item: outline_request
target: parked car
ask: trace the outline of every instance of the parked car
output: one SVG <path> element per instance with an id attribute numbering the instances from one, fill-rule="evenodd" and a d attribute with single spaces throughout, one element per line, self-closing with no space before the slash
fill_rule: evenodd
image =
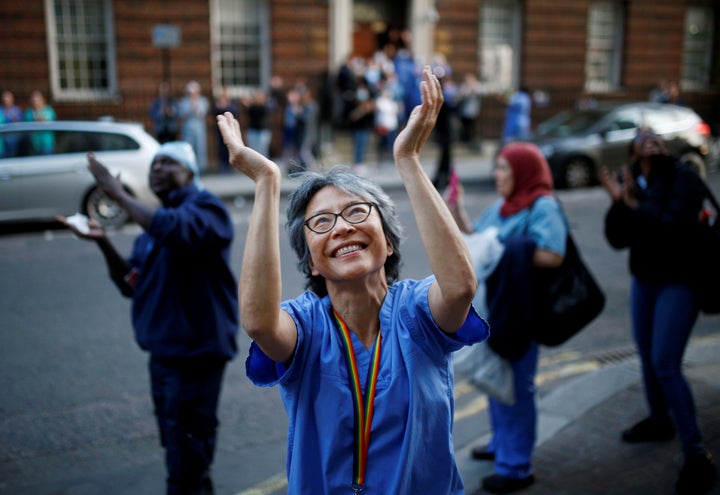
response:
<path id="1" fill-rule="evenodd" d="M 127 213 L 97 189 L 94 178 L 87 169 L 87 153 L 93 151 L 100 162 L 107 166 L 114 175 L 119 175 L 124 186 L 133 196 L 151 204 L 157 204 L 157 200 L 150 189 L 148 179 L 151 162 L 160 145 L 139 123 L 123 123 L 108 121 L 53 121 L 49 122 L 28 122 L 0 125 L 0 222 L 37 221 L 53 219 L 57 215 L 70 215 L 79 212 L 97 220 L 105 227 L 119 227 L 128 221 Z M 40 143 L 52 145 L 52 153 L 42 155 Z"/>
<path id="2" fill-rule="evenodd" d="M 551 166 L 556 187 L 561 188 L 586 187 L 597 183 L 597 172 L 602 165 L 614 169 L 628 163 L 630 143 L 640 127 L 649 127 L 663 138 L 670 152 L 693 164 L 703 176 L 706 172 L 706 161 L 709 150 L 710 127 L 692 109 L 675 105 L 646 102 L 615 103 L 605 102 L 592 109 L 564 111 L 539 124 L 532 139 L 539 147 Z"/>

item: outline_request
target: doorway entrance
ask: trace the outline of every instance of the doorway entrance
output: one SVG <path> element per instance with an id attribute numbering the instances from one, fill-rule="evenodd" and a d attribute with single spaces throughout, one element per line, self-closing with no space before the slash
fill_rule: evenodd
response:
<path id="1" fill-rule="evenodd" d="M 402 31 L 408 27 L 407 19 L 409 14 L 409 0 L 399 0 L 391 2 L 384 0 L 356 0 L 353 4 L 353 23 L 352 52 L 353 56 L 365 58 L 371 57 L 374 53 L 383 48 L 389 42 L 399 44 Z"/>

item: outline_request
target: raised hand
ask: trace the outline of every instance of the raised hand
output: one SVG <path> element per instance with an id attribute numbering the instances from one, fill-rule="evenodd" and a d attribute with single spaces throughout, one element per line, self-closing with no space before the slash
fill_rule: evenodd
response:
<path id="1" fill-rule="evenodd" d="M 247 146 L 243 140 L 240 128 L 239 123 L 232 113 L 227 112 L 217 116 L 217 124 L 229 153 L 229 161 L 232 166 L 256 182 L 264 175 L 271 173 L 279 173 L 279 168 L 276 164 L 258 152 Z"/>
<path id="2" fill-rule="evenodd" d="M 417 158 L 434 127 L 443 102 L 442 88 L 438 79 L 432 72 L 430 66 L 425 66 L 423 73 L 423 80 L 420 84 L 422 103 L 414 108 L 405 127 L 399 134 L 394 142 L 393 151 L 396 160 L 403 158 Z"/>
<path id="3" fill-rule="evenodd" d="M 97 184 L 101 191 L 111 199 L 118 202 L 125 192 L 119 175 L 115 177 L 111 174 L 107 168 L 95 159 L 93 152 L 87 154 L 88 162 L 88 168 L 94 177 Z"/>

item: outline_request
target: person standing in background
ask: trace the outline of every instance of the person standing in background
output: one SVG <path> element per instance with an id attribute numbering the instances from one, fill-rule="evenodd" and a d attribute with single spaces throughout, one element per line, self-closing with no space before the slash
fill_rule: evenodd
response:
<path id="1" fill-rule="evenodd" d="M 197 160 L 197 164 L 200 172 L 204 172 L 207 167 L 207 137 L 206 118 L 209 111 L 209 104 L 208 99 L 201 94 L 201 85 L 196 81 L 189 81 L 186 86 L 186 94 L 180 101 L 178 105 L 178 114 L 181 130 L 181 139 L 191 145 L 196 156 Z"/>
<path id="2" fill-rule="evenodd" d="M 532 102 L 529 91 L 526 87 L 522 86 L 517 90 L 504 99 L 506 106 L 504 125 L 501 140 L 501 146 L 512 141 L 521 141 L 530 138 L 530 126 L 531 122 L 530 115 Z"/>
<path id="3" fill-rule="evenodd" d="M 153 129 L 155 136 L 160 143 L 171 141 L 177 139 L 178 125 L 177 105 L 170 93 L 170 87 L 168 83 L 164 81 L 158 85 L 158 94 L 151 106 L 150 111 L 150 115 L 153 125 Z"/>
<path id="4" fill-rule="evenodd" d="M 15 104 L 15 98 L 13 92 L 7 89 L 2 91 L 2 107 L 0 107 L 0 112 L 5 123 L 21 122 L 23 119 L 23 113 L 21 107 Z"/>
<path id="5" fill-rule="evenodd" d="M 452 147 L 453 143 L 453 121 L 456 108 L 456 99 L 457 87 L 452 79 L 450 68 L 444 63 L 433 66 L 433 71 L 441 84 L 444 100 L 442 107 L 438 116 L 434 131 L 435 135 L 435 139 L 439 148 L 438 162 L 433 179 L 433 183 L 438 191 L 443 192 L 447 186 L 454 171 L 453 168 Z"/>
<path id="6" fill-rule="evenodd" d="M 237 117 L 239 112 L 239 106 L 229 97 L 227 88 L 222 88 L 217 98 L 215 99 L 213 107 L 213 114 L 217 116 L 229 112 Z M 227 149 L 223 141 L 222 136 L 219 131 L 216 131 L 216 141 L 218 165 L 218 171 L 224 173 L 228 173 L 232 171 L 229 161 Z"/>
<path id="7" fill-rule="evenodd" d="M 25 112 L 25 121 L 52 121 L 56 120 L 56 114 L 53 108 L 47 104 L 43 93 L 38 90 L 33 90 L 30 95 L 30 105 Z M 33 134 L 32 139 L 32 146 L 36 154 L 51 154 L 54 150 L 55 141 L 53 132 L 38 132 Z"/>
<path id="8" fill-rule="evenodd" d="M 353 106 L 348 116 L 353 145 L 353 172 L 359 175 L 367 175 L 366 159 L 367 149 L 370 137 L 374 128 L 375 116 L 375 95 L 364 77 L 358 75 L 357 82 L 357 87 L 354 94 Z"/>
<path id="9" fill-rule="evenodd" d="M 463 81 L 459 86 L 457 94 L 458 106 L 457 112 L 461 126 L 460 127 L 460 141 L 464 143 L 473 151 L 481 151 L 482 146 L 478 139 L 476 132 L 477 121 L 480 114 L 482 93 L 481 85 L 474 73 L 469 72 L 464 75 Z"/>
<path id="10" fill-rule="evenodd" d="M 272 138 L 272 131 L 270 124 L 272 111 L 271 103 L 266 92 L 259 88 L 248 100 L 245 106 L 248 118 L 248 125 L 247 132 L 248 146 L 257 151 L 265 157 L 270 157 L 270 146 Z M 221 144 L 225 149 L 227 154 L 227 149 L 223 141 Z"/>
<path id="11" fill-rule="evenodd" d="M 0 108 L 0 124 L 4 124 L 20 122 L 23 120 L 23 112 L 19 105 L 15 104 L 14 94 L 10 90 L 6 89 L 2 91 L 2 105 Z M 0 152 L 0 156 L 16 156 L 19 143 L 19 137 L 10 134 L 4 138 L 3 142 L 0 144 L 3 148 Z"/>
<path id="12" fill-rule="evenodd" d="M 317 153 L 319 148 L 318 137 L 319 115 L 320 108 L 314 97 L 311 89 L 307 88 L 302 94 L 301 101 L 302 108 L 300 145 L 299 154 L 301 165 L 304 170 L 311 170 L 315 167 Z"/>

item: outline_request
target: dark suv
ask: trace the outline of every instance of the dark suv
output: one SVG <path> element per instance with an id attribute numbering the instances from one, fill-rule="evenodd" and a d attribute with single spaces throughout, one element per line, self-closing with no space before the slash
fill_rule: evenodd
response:
<path id="1" fill-rule="evenodd" d="M 661 136 L 672 153 L 694 164 L 701 174 L 705 174 L 709 144 L 710 128 L 692 109 L 675 105 L 646 102 L 620 103 L 605 102 L 592 109 L 564 111 L 538 125 L 532 141 L 538 145 L 551 166 L 556 188 L 586 187 L 597 183 L 597 172 L 599 167 L 604 166 L 615 169 L 629 162 L 629 146 L 639 127 L 648 127 Z"/>

